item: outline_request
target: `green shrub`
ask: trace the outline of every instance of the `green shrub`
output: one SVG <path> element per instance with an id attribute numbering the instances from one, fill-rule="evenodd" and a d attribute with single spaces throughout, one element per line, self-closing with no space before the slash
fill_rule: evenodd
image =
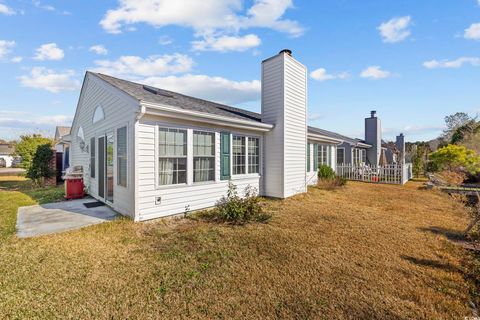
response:
<path id="1" fill-rule="evenodd" d="M 20 156 L 22 160 L 21 166 L 28 171 L 32 163 L 34 157 L 39 146 L 52 143 L 51 139 L 44 137 L 39 134 L 35 134 L 31 135 L 24 135 L 20 137 L 20 141 L 17 143 L 16 148 L 15 155 Z"/>
<path id="2" fill-rule="evenodd" d="M 445 146 L 430 154 L 428 167 L 431 171 L 436 172 L 445 170 L 454 171 L 461 170 L 474 175 L 480 171 L 480 158 L 474 151 L 462 146 L 449 144 L 449 145 Z"/>
<path id="3" fill-rule="evenodd" d="M 244 198 L 238 195 L 237 188 L 234 184 L 230 182 L 226 197 L 224 195 L 217 203 L 215 209 L 207 213 L 202 214 L 203 217 L 209 217 L 214 220 L 236 224 L 244 224 L 250 221 L 264 221 L 268 220 L 268 216 L 264 214 L 260 202 L 256 189 L 250 186 L 248 186 L 245 190 Z"/>
<path id="4" fill-rule="evenodd" d="M 50 164 L 54 156 L 54 152 L 53 151 L 50 142 L 42 145 L 38 146 L 32 160 L 30 167 L 28 168 L 26 176 L 31 179 L 34 183 L 38 184 L 42 184 L 45 178 L 49 178 L 55 174 L 55 171 L 50 168 Z"/>
<path id="5" fill-rule="evenodd" d="M 323 164 L 319 166 L 318 173 L 318 178 L 321 180 L 331 180 L 335 179 L 336 175 L 334 170 L 330 167 L 330 166 Z"/>

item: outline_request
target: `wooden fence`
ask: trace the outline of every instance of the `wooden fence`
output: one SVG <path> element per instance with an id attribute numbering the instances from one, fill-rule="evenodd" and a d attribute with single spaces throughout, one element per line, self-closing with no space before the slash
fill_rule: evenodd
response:
<path id="1" fill-rule="evenodd" d="M 405 184 L 412 176 L 412 168 L 411 164 L 391 164 L 380 166 L 357 165 L 347 164 L 345 165 L 337 164 L 336 171 L 337 175 L 349 180 L 352 180 L 375 183 L 396 184 Z"/>

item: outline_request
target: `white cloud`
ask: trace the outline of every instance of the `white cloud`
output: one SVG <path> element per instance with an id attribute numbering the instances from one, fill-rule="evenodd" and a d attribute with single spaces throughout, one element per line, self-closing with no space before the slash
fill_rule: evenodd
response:
<path id="1" fill-rule="evenodd" d="M 472 40 L 480 40 L 480 23 L 473 23 L 475 24 L 471 24 L 468 28 L 464 30 L 464 38 Z"/>
<path id="2" fill-rule="evenodd" d="M 9 15 L 15 15 L 16 13 L 13 9 L 4 4 L 0 2 L 0 14 Z"/>
<path id="3" fill-rule="evenodd" d="M 49 44 L 44 44 L 40 46 L 40 47 L 36 49 L 36 54 L 34 58 L 36 60 L 62 60 L 64 57 L 64 51 L 58 47 L 56 43 L 47 43 Z"/>
<path id="4" fill-rule="evenodd" d="M 0 110 L 0 135 L 8 139 L 17 139 L 20 135 L 36 133 L 40 133 L 45 136 L 53 136 L 54 134 L 55 127 L 59 125 L 67 126 L 71 125 L 74 116 L 66 115 L 47 115 L 49 116 L 35 114 L 28 112 Z"/>
<path id="5" fill-rule="evenodd" d="M 0 40 L 0 59 L 4 57 L 9 53 L 10 53 L 12 48 L 16 45 L 15 41 Z"/>
<path id="6" fill-rule="evenodd" d="M 346 72 L 339 73 L 335 74 L 328 74 L 327 70 L 324 68 L 318 68 L 310 73 L 310 77 L 315 80 L 319 81 L 323 81 L 337 79 L 348 79 L 350 76 L 350 74 Z"/>
<path id="7" fill-rule="evenodd" d="M 49 91 L 53 93 L 58 93 L 64 91 L 71 91 L 79 89 L 80 83 L 75 77 L 75 73 L 73 70 L 69 70 L 62 72 L 56 72 L 52 70 L 41 67 L 36 67 L 31 69 L 30 75 L 26 75 L 18 77 L 21 83 L 25 87 L 29 87 L 37 89 L 41 89 Z"/>
<path id="8" fill-rule="evenodd" d="M 245 81 L 235 81 L 219 77 L 215 77 L 204 75 L 194 75 L 189 74 L 180 76 L 152 77 L 146 79 L 141 82 L 152 86 L 185 94 L 221 103 L 230 104 L 236 104 L 254 101 L 258 101 L 260 97 L 261 84 L 259 80 Z"/>
<path id="9" fill-rule="evenodd" d="M 464 65 L 469 64 L 473 66 L 480 66 L 480 57 L 461 57 L 454 60 L 432 60 L 424 62 L 423 65 L 424 67 L 429 69 L 444 68 L 459 68 L 463 66 Z"/>
<path id="10" fill-rule="evenodd" d="M 203 38 L 198 45 L 207 48 L 212 46 L 208 43 L 216 39 L 233 41 L 229 38 L 238 38 L 239 32 L 249 28 L 270 28 L 294 37 L 300 36 L 304 33 L 304 29 L 298 22 L 282 18 L 286 11 L 293 6 L 292 0 L 255 0 L 252 6 L 244 11 L 242 0 L 179 0 L 175 1 L 165 0 L 140 1 L 134 0 L 121 0 L 117 9 L 108 10 L 100 24 L 108 33 L 120 33 L 132 24 L 145 23 L 158 28 L 171 25 L 193 28 L 196 38 Z M 238 45 L 232 45 L 233 50 L 238 50 Z M 249 41 L 253 40 L 252 34 L 247 36 Z M 209 40 L 206 36 L 214 38 Z"/>
<path id="11" fill-rule="evenodd" d="M 217 51 L 221 52 L 232 51 L 239 51 L 241 52 L 259 46 L 261 42 L 260 38 L 254 34 L 249 34 L 244 36 L 222 36 L 218 37 L 210 36 L 205 36 L 203 40 L 193 41 L 192 44 L 193 50 L 200 51 Z"/>
<path id="12" fill-rule="evenodd" d="M 168 45 L 173 43 L 173 39 L 167 35 L 162 35 L 164 36 L 160 36 L 158 43 L 161 45 Z"/>
<path id="13" fill-rule="evenodd" d="M 324 118 L 324 115 L 319 113 L 312 113 L 308 115 L 308 119 L 309 123 L 311 120 L 311 122 L 319 120 Z"/>
<path id="14" fill-rule="evenodd" d="M 388 43 L 393 43 L 400 42 L 404 40 L 410 36 L 411 32 L 409 28 L 411 24 L 411 16 L 403 16 L 405 17 L 394 18 L 388 21 L 383 23 L 377 28 L 380 32 L 383 42 Z"/>
<path id="15" fill-rule="evenodd" d="M 143 77 L 148 77 L 187 72 L 192 69 L 194 62 L 188 55 L 178 54 L 163 55 L 161 56 L 150 56 L 146 58 L 135 56 L 122 56 L 116 60 L 103 60 L 95 61 L 96 66 L 94 71 L 115 76 L 120 76 L 128 78 Z"/>
<path id="16" fill-rule="evenodd" d="M 108 54 L 108 50 L 102 45 L 94 45 L 89 48 L 89 51 L 93 52 L 99 55 L 106 55 Z"/>
<path id="17" fill-rule="evenodd" d="M 303 28 L 295 21 L 281 19 L 287 9 L 293 7 L 292 0 L 255 0 L 254 5 L 248 9 L 246 15 L 241 15 L 243 2 L 239 0 L 180 0 L 176 1 L 162 0 L 143 1 L 131 0 L 121 0 L 117 9 L 108 10 L 100 23 L 107 32 L 114 33 L 120 33 L 123 26 L 139 23 L 146 23 L 158 27 L 169 25 L 177 25 L 189 27 L 202 32 L 229 29 L 237 30 L 242 28 L 259 27 L 272 28 L 295 36 L 303 34 Z"/>
<path id="18" fill-rule="evenodd" d="M 15 63 L 19 63 L 23 61 L 23 57 L 19 56 L 16 56 L 12 58 L 11 61 L 11 62 Z"/>
<path id="19" fill-rule="evenodd" d="M 391 76 L 391 72 L 383 70 L 382 70 L 380 66 L 370 66 L 361 72 L 360 76 L 363 78 L 367 78 L 376 80 L 379 79 L 387 78 Z"/>

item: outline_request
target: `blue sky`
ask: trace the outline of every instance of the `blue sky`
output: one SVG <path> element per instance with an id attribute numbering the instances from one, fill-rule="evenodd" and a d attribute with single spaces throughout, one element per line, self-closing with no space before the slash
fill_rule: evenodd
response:
<path id="1" fill-rule="evenodd" d="M 39 132 L 52 135 L 55 125 L 68 125 L 73 119 L 82 79 L 86 70 L 93 70 L 256 111 L 260 111 L 260 61 L 288 47 L 297 59 L 306 65 L 309 71 L 309 106 L 310 124 L 352 136 L 363 137 L 363 119 L 374 108 L 382 120 L 385 139 L 392 139 L 400 132 L 404 132 L 410 141 L 435 138 L 442 129 L 444 116 L 461 110 L 475 116 L 480 110 L 480 0 L 375 0 L 320 0 L 316 1 L 264 0 L 247 1 L 235 0 L 184 0 L 60 1 L 0 0 L 0 138 L 13 139 L 24 133 Z"/>

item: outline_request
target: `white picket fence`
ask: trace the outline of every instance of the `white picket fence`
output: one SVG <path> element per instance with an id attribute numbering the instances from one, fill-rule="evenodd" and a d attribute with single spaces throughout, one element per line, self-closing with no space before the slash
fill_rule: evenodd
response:
<path id="1" fill-rule="evenodd" d="M 412 178 L 412 165 L 408 163 L 406 164 L 391 164 L 380 166 L 376 166 L 344 164 L 337 164 L 336 171 L 337 175 L 346 179 L 366 182 L 392 184 L 405 184 L 408 180 Z"/>

